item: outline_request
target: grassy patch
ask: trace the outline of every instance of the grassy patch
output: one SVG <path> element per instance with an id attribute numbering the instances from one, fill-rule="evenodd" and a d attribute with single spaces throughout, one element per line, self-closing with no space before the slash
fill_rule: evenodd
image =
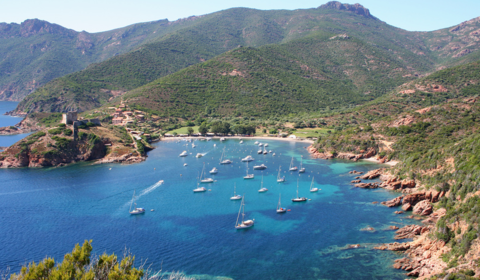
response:
<path id="1" fill-rule="evenodd" d="M 329 130 L 331 130 L 332 129 L 316 128 L 307 128 L 303 129 L 298 129 L 294 132 L 293 133 L 295 136 L 304 138 L 309 137 L 317 137 L 323 135 L 327 135 Z"/>
<path id="2" fill-rule="evenodd" d="M 198 133 L 198 130 L 199 126 L 194 126 L 190 127 L 184 127 L 174 130 L 168 132 L 168 133 L 173 134 L 175 131 L 178 134 L 188 134 L 188 128 L 192 128 L 194 132 L 194 133 Z"/>

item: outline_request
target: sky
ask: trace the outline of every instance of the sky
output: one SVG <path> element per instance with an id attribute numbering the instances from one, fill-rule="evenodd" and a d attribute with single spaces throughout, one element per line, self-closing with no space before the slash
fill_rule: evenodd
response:
<path id="1" fill-rule="evenodd" d="M 171 21 L 195 15 L 201 15 L 235 7 L 248 7 L 262 10 L 281 9 L 291 10 L 313 8 L 329 2 L 327 0 L 244 0 L 240 1 L 222 0 L 104 0 L 3 0 L 0 11 L 0 22 L 13 23 L 20 23 L 27 19 L 36 18 L 60 25 L 78 31 L 85 31 L 93 33 L 115 29 L 136 23 L 167 19 Z M 430 31 L 454 26 L 464 21 L 480 16 L 480 0 L 358 0 L 350 2 L 344 0 L 339 2 L 352 4 L 359 3 L 370 10 L 372 15 L 389 24 L 410 31 Z"/>

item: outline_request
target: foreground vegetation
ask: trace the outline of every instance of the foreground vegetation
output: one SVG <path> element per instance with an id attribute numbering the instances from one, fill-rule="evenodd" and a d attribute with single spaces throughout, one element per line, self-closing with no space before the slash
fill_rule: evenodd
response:
<path id="1" fill-rule="evenodd" d="M 82 246 L 76 244 L 72 252 L 65 255 L 62 262 L 56 263 L 53 258 L 47 257 L 38 263 L 32 262 L 25 266 L 23 266 L 18 274 L 15 273 L 10 276 L 10 280 L 74 280 L 138 280 L 142 279 L 171 280 L 189 280 L 190 278 L 181 273 L 161 274 L 160 272 L 154 273 L 145 268 L 144 263 L 135 268 L 135 257 L 128 252 L 125 252 L 123 257 L 121 258 L 114 254 L 108 255 L 106 252 L 99 256 L 92 256 L 92 240 L 84 242 Z"/>

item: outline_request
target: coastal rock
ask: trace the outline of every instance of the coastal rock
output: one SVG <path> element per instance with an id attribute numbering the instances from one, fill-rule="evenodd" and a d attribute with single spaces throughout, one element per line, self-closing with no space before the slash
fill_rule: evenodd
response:
<path id="1" fill-rule="evenodd" d="M 360 180 L 352 180 L 351 183 L 359 183 L 362 181 Z"/>
<path id="2" fill-rule="evenodd" d="M 402 189 L 409 188 L 415 188 L 416 184 L 414 180 L 408 180 L 406 179 L 401 182 L 401 187 Z"/>
<path id="3" fill-rule="evenodd" d="M 398 196 L 400 197 L 397 197 L 391 200 L 383 202 L 381 204 L 386 206 L 389 207 L 396 207 L 400 205 L 401 205 L 403 196 Z"/>
<path id="4" fill-rule="evenodd" d="M 405 212 L 401 211 L 396 211 L 393 213 L 398 214 L 402 214 Z"/>
<path id="5" fill-rule="evenodd" d="M 425 200 L 425 192 L 418 192 L 410 194 L 409 194 L 405 196 L 403 200 L 403 204 L 407 204 L 408 203 L 411 205 L 415 205 L 420 201 Z"/>
<path id="6" fill-rule="evenodd" d="M 402 205 L 402 210 L 404 211 L 408 211 L 412 209 L 412 205 L 410 203 L 406 203 Z"/>
<path id="7" fill-rule="evenodd" d="M 375 232 L 376 231 L 373 227 L 367 226 L 367 227 L 360 229 L 360 231 Z"/>
<path id="8" fill-rule="evenodd" d="M 360 175 L 360 179 L 374 179 L 379 177 L 380 176 L 383 169 L 375 169 L 377 170 L 372 170 L 361 176 Z"/>
<path id="9" fill-rule="evenodd" d="M 400 228 L 397 226 L 393 225 L 391 226 L 390 226 L 386 229 L 389 230 L 397 230 Z"/>
<path id="10" fill-rule="evenodd" d="M 354 186 L 359 188 L 372 189 L 378 188 L 378 184 L 372 183 L 357 183 L 359 184 L 355 184 Z"/>
<path id="11" fill-rule="evenodd" d="M 398 240 L 401 239 L 413 238 L 414 236 L 422 234 L 424 232 L 428 231 L 428 228 L 422 226 L 416 225 L 408 225 L 396 231 L 396 235 L 394 238 Z"/>
<path id="12" fill-rule="evenodd" d="M 431 214 L 433 210 L 433 208 L 431 204 L 428 200 L 423 200 L 416 204 L 413 208 L 413 213 L 419 215 L 426 216 Z"/>

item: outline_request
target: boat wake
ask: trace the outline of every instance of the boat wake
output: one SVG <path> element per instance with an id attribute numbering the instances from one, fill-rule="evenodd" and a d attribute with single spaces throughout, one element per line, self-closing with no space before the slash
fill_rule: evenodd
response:
<path id="1" fill-rule="evenodd" d="M 138 195 L 136 197 L 137 200 L 141 197 L 151 192 L 163 184 L 164 182 L 165 181 L 161 180 L 149 187 L 144 190 Z M 133 197 L 123 205 L 119 210 L 123 209 L 126 207 L 130 206 L 132 202 Z"/>

